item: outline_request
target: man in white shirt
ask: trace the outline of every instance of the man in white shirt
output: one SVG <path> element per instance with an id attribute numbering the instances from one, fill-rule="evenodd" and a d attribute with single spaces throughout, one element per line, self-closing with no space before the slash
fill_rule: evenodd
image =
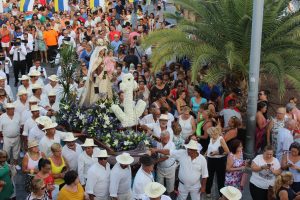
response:
<path id="1" fill-rule="evenodd" d="M 24 142 L 27 147 L 27 138 L 29 134 L 29 131 L 34 127 L 37 125 L 36 120 L 36 119 L 40 117 L 40 107 L 36 105 L 30 107 L 32 108 L 30 109 L 32 114 L 31 118 L 30 118 L 25 121 L 22 135 L 24 136 Z"/>
<path id="2" fill-rule="evenodd" d="M 167 155 L 170 155 L 171 158 L 175 158 L 179 163 L 180 165 L 178 177 L 179 177 L 179 185 L 178 189 L 179 193 L 178 199 L 182 200 L 186 200 L 189 194 L 190 194 L 192 200 L 200 200 L 200 193 L 204 193 L 206 188 L 206 183 L 208 175 L 207 163 L 205 158 L 200 154 L 198 152 L 198 145 L 197 141 L 192 140 L 185 146 L 187 150 L 175 150 L 171 151 L 168 149 L 151 149 L 152 153 L 159 153 Z"/>
<path id="3" fill-rule="evenodd" d="M 45 157 L 50 157 L 52 154 L 51 149 L 51 145 L 55 143 L 59 143 L 60 144 L 62 140 L 69 136 L 68 135 L 72 134 L 74 133 L 66 132 L 62 132 L 55 129 L 57 127 L 57 123 L 53 123 L 52 122 L 44 124 L 43 132 L 44 130 L 46 133 L 46 135 L 41 139 L 39 143 L 39 147 L 40 151 L 44 153 L 47 156 Z"/>
<path id="4" fill-rule="evenodd" d="M 20 121 L 20 116 L 14 111 L 15 107 L 13 103 L 7 103 L 6 106 L 6 113 L 3 113 L 0 117 L 0 134 L 3 135 L 3 150 L 4 150 L 8 153 L 9 157 L 13 159 L 13 164 L 17 166 L 17 162 L 20 151 L 20 130 L 21 126 Z M 10 153 L 12 149 L 12 157 Z"/>
<path id="5" fill-rule="evenodd" d="M 21 125 L 24 125 L 25 121 L 29 118 L 30 118 L 32 114 L 30 110 L 31 108 L 31 106 L 36 105 L 38 105 L 39 101 L 36 97 L 33 96 L 29 98 L 28 103 L 29 104 L 27 109 L 22 112 L 21 115 Z"/>
<path id="6" fill-rule="evenodd" d="M 175 178 L 175 174 L 177 166 L 177 164 L 175 158 L 169 157 L 165 155 L 159 153 L 159 157 L 157 167 L 157 182 L 164 185 L 165 179 L 166 181 L 167 194 L 171 194 L 174 190 Z M 171 151 L 176 150 L 174 142 L 170 139 L 170 134 L 166 131 L 162 131 L 160 139 L 160 143 L 157 144 L 157 148 L 160 149 L 168 149 Z"/>
<path id="7" fill-rule="evenodd" d="M 45 78 L 41 77 L 41 75 L 40 71 L 38 71 L 34 69 L 35 70 L 30 71 L 28 74 L 28 75 L 30 78 L 29 82 L 30 86 L 34 85 L 35 84 L 41 84 L 39 85 L 44 86 L 44 79 Z"/>
<path id="8" fill-rule="evenodd" d="M 38 84 L 35 84 L 31 85 L 33 96 L 34 97 L 36 97 L 39 101 L 39 105 L 43 107 L 46 105 L 48 100 L 46 95 L 44 94 L 42 88 L 43 90 L 43 86 L 37 83 Z"/>
<path id="9" fill-rule="evenodd" d="M 278 129 L 277 142 L 276 154 L 276 158 L 279 160 L 281 160 L 283 154 L 289 151 L 290 146 L 294 141 L 293 134 L 293 130 L 295 130 L 297 126 L 297 121 L 292 119 L 287 119 L 285 123 L 285 128 L 280 128 Z"/>
<path id="10" fill-rule="evenodd" d="M 133 189 L 133 199 L 139 200 L 137 199 L 142 199 L 144 195 L 144 189 L 148 183 L 153 182 L 154 182 L 154 178 L 152 173 L 154 168 L 154 162 L 151 156 L 147 155 L 145 155 L 140 158 L 140 160 L 141 166 L 136 175 L 134 179 L 133 186 L 132 191 Z"/>
<path id="11" fill-rule="evenodd" d="M 41 140 L 45 135 L 45 132 L 43 130 L 44 126 L 46 123 L 50 123 L 51 121 L 52 120 L 48 117 L 46 116 L 42 116 L 40 117 L 35 120 L 36 124 L 36 126 L 35 126 L 29 130 L 28 136 L 28 140 L 36 140 L 39 144 Z"/>
<path id="12" fill-rule="evenodd" d="M 155 123 L 159 123 L 159 118 L 161 114 L 160 109 L 159 109 L 152 105 L 150 108 L 150 114 L 147 115 L 142 118 L 139 122 L 142 126 L 143 125 Z"/>
<path id="13" fill-rule="evenodd" d="M 6 84 L 6 76 L 0 76 L 0 88 L 4 89 L 6 91 L 7 95 L 10 100 L 10 101 L 14 101 L 14 97 L 10 86 Z"/>
<path id="14" fill-rule="evenodd" d="M 98 162 L 94 163 L 90 168 L 87 173 L 87 178 L 85 190 L 88 195 L 90 200 L 100 200 L 109 199 L 109 195 L 110 175 L 111 171 L 110 169 L 110 165 L 107 161 L 108 156 L 106 150 L 100 150 L 99 152 L 94 154 L 93 157 L 97 158 Z"/>
<path id="15" fill-rule="evenodd" d="M 94 140 L 90 138 L 86 138 L 85 142 L 81 145 L 84 149 L 84 150 L 80 155 L 78 159 L 78 175 L 81 185 L 85 186 L 84 185 L 86 184 L 87 176 L 88 169 L 95 163 L 97 162 L 97 158 L 96 158 L 92 156 L 96 154 L 101 150 L 97 147 L 95 146 L 98 146 L 94 144 Z"/>
<path id="16" fill-rule="evenodd" d="M 23 34 L 25 42 L 23 44 L 26 48 L 27 53 L 26 57 L 27 71 L 29 71 L 29 68 L 32 67 L 33 53 L 33 42 L 34 42 L 32 38 L 32 36 L 30 33 L 31 39 L 29 39 L 29 34 L 27 33 L 25 33 Z"/>
<path id="17" fill-rule="evenodd" d="M 26 94 L 28 94 L 26 90 L 23 89 L 19 91 L 18 92 L 17 94 L 19 98 L 14 102 L 15 106 L 15 112 L 19 114 L 21 116 L 23 112 L 24 111 L 28 109 L 29 109 L 29 105 L 27 101 L 28 97 L 28 95 Z"/>
<path id="18" fill-rule="evenodd" d="M 17 80 L 21 81 L 21 85 L 18 87 L 18 91 L 25 90 L 27 93 L 29 98 L 30 97 L 32 96 L 32 90 L 30 86 L 29 79 L 30 81 L 30 77 L 26 75 L 22 75 L 22 77 Z"/>
<path id="19" fill-rule="evenodd" d="M 82 152 L 83 151 L 81 146 L 78 143 L 74 142 L 78 139 L 72 135 L 74 134 L 71 134 L 63 140 L 66 144 L 62 149 L 62 155 L 66 160 L 69 166 L 69 169 L 72 170 L 77 171 L 78 165 L 78 160 L 79 156 Z"/>
<path id="20" fill-rule="evenodd" d="M 170 140 L 174 141 L 173 140 L 173 135 L 174 137 L 173 131 L 171 127 L 168 127 L 168 119 L 169 121 L 168 115 L 162 114 L 161 113 L 159 120 L 159 124 L 155 123 L 153 123 L 140 126 L 154 137 L 159 138 L 160 138 L 162 130 L 163 131 L 168 131 L 170 135 Z"/>
<path id="21" fill-rule="evenodd" d="M 111 171 L 110 180 L 110 185 L 109 190 L 111 199 L 114 200 L 132 200 L 131 188 L 131 184 L 132 176 L 130 164 L 132 164 L 134 160 L 133 156 L 132 158 L 128 153 L 121 153 L 123 154 L 117 156 L 116 158 L 117 162 L 114 166 Z"/>
<path id="22" fill-rule="evenodd" d="M 57 76 L 58 75 L 52 75 L 48 77 L 49 82 L 48 84 L 44 86 L 43 91 L 47 96 L 49 92 L 53 90 L 53 91 L 57 92 L 61 86 L 60 85 L 58 82 L 59 80 Z"/>
<path id="23" fill-rule="evenodd" d="M 150 182 L 152 183 L 148 183 L 144 189 L 145 195 L 142 199 L 143 200 L 152 200 L 156 199 L 163 200 L 171 200 L 171 198 L 169 196 L 163 195 L 165 193 L 166 189 L 162 184 L 155 182 Z"/>
<path id="24" fill-rule="evenodd" d="M 48 78 L 47 77 L 47 73 L 44 67 L 41 66 L 41 61 L 38 59 L 35 60 L 35 65 L 31 67 L 30 66 L 29 73 L 30 73 L 34 71 L 36 71 L 40 72 L 40 76 L 44 79 Z"/>
<path id="25" fill-rule="evenodd" d="M 236 100 L 232 99 L 228 101 L 228 105 L 229 107 L 222 110 L 219 114 L 219 115 L 224 117 L 224 127 L 228 127 L 228 123 L 230 119 L 230 118 L 235 116 L 236 117 L 242 122 L 242 118 L 240 113 L 235 110 L 236 104 Z"/>
<path id="26" fill-rule="evenodd" d="M 19 72 L 21 72 L 22 75 L 25 75 L 26 71 L 26 57 L 27 53 L 26 48 L 24 45 L 21 45 L 21 40 L 17 38 L 9 53 L 12 55 L 13 55 L 13 63 L 14 71 L 15 83 L 15 87 L 17 87 L 18 81 Z"/>
<path id="27" fill-rule="evenodd" d="M 65 29 L 64 31 L 63 29 L 63 35 L 59 36 L 58 40 L 58 44 L 59 48 L 60 48 L 62 44 L 67 44 L 71 46 L 73 46 L 73 48 L 76 48 L 76 43 L 73 37 L 70 36 L 69 31 Z"/>

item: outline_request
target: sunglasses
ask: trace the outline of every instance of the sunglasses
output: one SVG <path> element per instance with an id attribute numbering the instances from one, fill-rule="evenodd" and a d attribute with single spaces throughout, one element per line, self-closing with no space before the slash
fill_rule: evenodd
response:
<path id="1" fill-rule="evenodd" d="M 100 158 L 102 157 L 98 158 L 100 160 L 107 160 L 107 158 L 105 157 Z"/>

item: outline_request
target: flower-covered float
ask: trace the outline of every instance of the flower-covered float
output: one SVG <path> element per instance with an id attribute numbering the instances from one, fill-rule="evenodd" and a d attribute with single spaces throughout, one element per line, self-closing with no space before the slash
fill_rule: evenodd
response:
<path id="1" fill-rule="evenodd" d="M 124 101 L 122 107 L 114 94 L 112 98 L 100 98 L 94 103 L 90 105 L 80 105 L 79 100 L 76 95 L 72 90 L 72 84 L 75 72 L 77 71 L 79 67 L 78 60 L 74 57 L 75 53 L 73 48 L 68 46 L 61 49 L 61 68 L 62 74 L 60 78 L 60 82 L 63 88 L 63 97 L 60 103 L 60 110 L 56 118 L 58 123 L 67 130 L 85 133 L 87 137 L 92 137 L 102 147 L 107 149 L 111 153 L 119 153 L 123 151 L 135 151 L 140 153 L 146 151 L 146 147 L 150 146 L 153 141 L 143 132 L 139 131 L 137 127 L 139 118 L 145 110 L 146 104 L 144 101 L 140 100 L 135 104 L 133 100 L 133 92 L 138 87 L 131 73 L 124 75 L 121 83 L 120 84 L 120 88 L 124 93 Z"/>

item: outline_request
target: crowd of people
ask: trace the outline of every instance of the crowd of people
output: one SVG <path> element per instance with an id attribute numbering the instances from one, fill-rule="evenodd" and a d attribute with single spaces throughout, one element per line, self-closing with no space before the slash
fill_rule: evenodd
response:
<path id="1" fill-rule="evenodd" d="M 154 72 L 150 60 L 152 47 L 145 50 L 141 47 L 141 40 L 152 31 L 170 27 L 163 14 L 167 4 L 166 0 L 141 1 L 133 0 L 107 0 L 105 8 L 89 8 L 87 1 L 70 1 L 70 10 L 65 12 L 54 12 L 54 2 L 35 1 L 33 12 L 19 12 L 20 1 L 12 0 L 7 2 L 3 1 L 4 13 L 0 15 L 0 34 L 1 40 L 0 63 L 0 122 L 1 144 L 0 157 L 0 200 L 15 199 L 17 194 L 14 179 L 18 171 L 22 170 L 27 200 L 39 199 L 78 200 L 88 199 L 93 200 L 151 200 L 186 199 L 199 200 L 204 193 L 207 199 L 219 198 L 211 194 L 215 174 L 220 199 L 237 200 L 242 198 L 242 193 L 250 177 L 250 192 L 253 200 L 266 200 L 271 192 L 274 199 L 287 200 L 300 199 L 300 147 L 299 134 L 300 112 L 297 108 L 297 99 L 292 97 L 285 107 L 278 108 L 274 117 L 270 116 L 267 90 L 261 90 L 258 95 L 258 108 L 256 118 L 255 146 L 256 156 L 252 161 L 243 158 L 243 116 L 240 106 L 244 98 L 241 90 L 237 87 L 229 88 L 223 84 L 213 85 L 201 82 L 201 73 L 194 82 L 188 59 L 172 60 L 161 68 L 160 72 Z M 60 50 L 66 46 L 75 48 L 80 66 L 74 75 L 71 88 L 81 105 L 91 105 L 101 98 L 112 98 L 113 94 L 117 94 L 122 108 L 124 94 L 119 85 L 125 74 L 132 73 L 138 87 L 134 94 L 134 100 L 144 100 L 148 106 L 139 120 L 139 127 L 156 140 L 158 144 L 137 160 L 140 167 L 136 173 L 133 166 L 137 165 L 136 159 L 126 152 L 116 156 L 116 163 L 108 161 L 113 160 L 106 150 L 98 148 L 93 139 L 87 137 L 82 145 L 77 138 L 82 137 L 84 133 L 58 131 L 56 120 L 63 91 L 60 81 L 63 69 L 60 65 Z M 57 65 L 57 74 L 48 74 L 46 65 L 53 67 Z M 17 91 L 16 97 L 9 84 L 12 80 Z M 10 78 L 10 71 L 15 75 Z"/>

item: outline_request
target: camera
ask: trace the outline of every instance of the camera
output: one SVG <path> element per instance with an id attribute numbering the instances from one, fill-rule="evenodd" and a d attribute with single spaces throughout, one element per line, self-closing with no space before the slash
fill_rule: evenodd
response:
<path id="1" fill-rule="evenodd" d="M 28 42 L 28 40 L 21 40 L 22 43 L 27 44 Z"/>
<path id="2" fill-rule="evenodd" d="M 71 37 L 65 37 L 64 36 L 63 41 L 69 42 L 71 39 Z"/>

